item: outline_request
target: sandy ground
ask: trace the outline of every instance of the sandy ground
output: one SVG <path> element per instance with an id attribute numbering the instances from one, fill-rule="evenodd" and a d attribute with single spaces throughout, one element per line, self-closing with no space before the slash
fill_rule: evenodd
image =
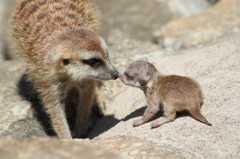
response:
<path id="1" fill-rule="evenodd" d="M 95 129 L 90 136 L 92 138 L 103 138 L 113 136 L 122 135 L 133 136 L 152 141 L 166 146 L 174 151 L 177 151 L 187 158 L 216 158 L 220 159 L 235 158 L 240 158 L 240 92 L 240 38 L 237 36 L 226 38 L 217 42 L 212 45 L 186 50 L 173 55 L 165 55 L 155 52 L 155 58 L 148 57 L 148 60 L 154 63 L 161 72 L 165 74 L 174 74 L 190 76 L 198 81 L 202 86 L 205 97 L 205 102 L 202 108 L 202 113 L 214 126 L 207 126 L 199 122 L 188 116 L 178 118 L 173 122 L 162 126 L 156 129 L 150 129 L 150 124 L 148 123 L 142 126 L 135 128 L 132 127 L 133 120 L 139 118 L 143 114 L 146 103 L 142 92 L 135 88 L 123 86 L 119 93 L 108 107 L 107 111 L 107 115 L 98 122 Z"/>

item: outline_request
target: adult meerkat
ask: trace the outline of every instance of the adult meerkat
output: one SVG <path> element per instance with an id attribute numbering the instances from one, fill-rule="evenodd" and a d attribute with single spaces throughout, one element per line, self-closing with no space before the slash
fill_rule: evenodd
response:
<path id="1" fill-rule="evenodd" d="M 79 137 L 88 118 L 93 101 L 96 83 L 96 79 L 104 80 L 117 79 L 118 73 L 109 60 L 107 47 L 104 40 L 98 35 L 99 27 L 94 6 L 90 0 L 19 0 L 12 20 L 12 38 L 20 54 L 25 60 L 27 64 L 27 70 L 28 78 L 33 84 L 43 102 L 45 110 L 49 114 L 53 127 L 59 138 L 63 139 L 72 138 L 66 118 L 65 111 L 65 99 L 69 90 L 73 87 L 76 87 L 80 93 L 80 98 L 74 130 L 74 136 Z"/>
<path id="2" fill-rule="evenodd" d="M 150 120 L 161 110 L 163 111 L 164 115 L 151 123 L 151 127 L 154 128 L 158 127 L 166 123 L 171 122 L 175 120 L 176 112 L 181 111 L 188 111 L 192 116 L 194 118 L 210 126 L 211 125 L 206 119 L 200 112 L 200 109 L 203 103 L 203 97 L 202 92 L 200 86 L 197 82 L 192 79 L 188 77 L 173 75 L 168 75 L 168 76 L 160 74 L 155 67 L 151 64 L 147 62 L 143 61 L 138 61 L 133 63 L 128 67 L 124 73 L 119 74 L 119 78 L 124 84 L 137 87 L 143 90 L 145 94 L 148 106 L 142 118 L 138 120 L 134 121 L 133 126 L 138 126 L 144 124 Z"/>

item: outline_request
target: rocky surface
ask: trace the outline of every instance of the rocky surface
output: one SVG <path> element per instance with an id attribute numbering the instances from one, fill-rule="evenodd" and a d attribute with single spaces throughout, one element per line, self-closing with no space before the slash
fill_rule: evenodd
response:
<path id="1" fill-rule="evenodd" d="M 16 58 L 12 52 L 13 51 L 10 51 L 8 36 L 10 24 L 10 18 L 12 14 L 13 10 L 15 6 L 16 0 L 0 0 L 0 35 L 0 62 L 6 60 Z"/>
<path id="2" fill-rule="evenodd" d="M 168 8 L 169 6 L 170 11 L 181 16 L 181 17 L 190 16 L 195 14 L 200 13 L 204 11 L 210 7 L 214 4 L 218 2 L 218 0 L 180 0 L 182 1 L 176 0 L 159 0 L 159 1 L 167 3 Z"/>
<path id="3" fill-rule="evenodd" d="M 102 148 L 110 151 L 110 150 L 118 154 L 119 154 L 132 157 L 138 159 L 157 159 L 161 158 L 168 159 L 183 159 L 182 155 L 180 153 L 165 147 L 157 143 L 149 142 L 151 141 L 142 140 L 138 138 L 129 136 L 113 136 L 115 137 L 103 138 L 105 139 L 87 140 L 75 140 L 72 142 L 78 142 L 93 146 L 101 147 Z"/>
<path id="4" fill-rule="evenodd" d="M 205 43 L 213 41 L 223 36 L 231 34 L 236 34 L 240 32 L 240 20 L 239 22 L 240 14 L 240 0 L 223 0 L 218 3 L 214 6 L 209 9 L 205 12 L 185 18 L 179 19 L 171 22 L 154 32 L 155 41 L 161 44 L 164 48 L 168 48 L 178 50 L 185 47 L 194 46 Z"/>
<path id="5" fill-rule="evenodd" d="M 102 17 L 103 34 L 108 43 L 112 44 L 120 42 L 125 39 L 151 40 L 152 40 L 151 30 L 154 30 L 160 27 L 176 17 L 176 14 L 172 13 L 169 9 L 166 2 L 162 2 L 153 0 L 117 0 L 119 1 L 113 0 L 96 0 L 94 1 L 99 7 Z"/>
<path id="6" fill-rule="evenodd" d="M 205 0 L 150 0 L 95 0 L 93 1 L 98 5 L 102 18 L 103 34 L 105 38 L 109 44 L 115 44 L 125 39 L 132 39 L 144 41 L 153 41 L 152 32 L 157 29 L 161 28 L 163 26 L 167 23 L 178 18 L 188 16 L 205 11 L 205 10 L 213 5 L 217 0 L 211 0 L 213 1 Z"/>
<path id="7" fill-rule="evenodd" d="M 2 159 L 17 159 L 15 158 L 22 159 L 58 159 L 91 159 L 95 158 L 104 159 L 131 159 L 131 157 L 125 156 L 121 156 L 108 151 L 104 150 L 99 147 L 86 146 L 85 144 L 69 141 L 61 141 L 56 139 L 46 138 L 42 138 L 35 139 L 37 138 L 22 140 L 24 139 L 17 139 L 9 138 L 3 139 L 4 138 L 0 139 L 0 154 Z"/>
<path id="8" fill-rule="evenodd" d="M 18 84 L 22 74 L 23 74 L 25 69 L 23 63 L 19 61 L 8 61 L 0 64 L 0 92 L 0 136 L 9 136 L 23 138 L 23 137 L 38 136 L 45 136 L 45 133 L 33 114 L 33 111 L 31 105 L 28 101 L 22 99 L 22 97 L 18 95 L 18 88 L 17 84 Z"/>

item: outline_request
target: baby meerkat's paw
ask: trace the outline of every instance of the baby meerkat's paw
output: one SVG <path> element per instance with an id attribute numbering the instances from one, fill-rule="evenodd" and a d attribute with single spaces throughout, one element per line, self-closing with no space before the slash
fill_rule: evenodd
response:
<path id="1" fill-rule="evenodd" d="M 134 120 L 133 123 L 133 127 L 136 127 L 141 125 L 144 124 L 142 120 L 143 119 L 138 119 L 140 120 Z"/>
<path id="2" fill-rule="evenodd" d="M 151 129 L 153 129 L 159 127 L 161 124 L 160 125 L 158 121 L 153 121 L 151 124 Z"/>

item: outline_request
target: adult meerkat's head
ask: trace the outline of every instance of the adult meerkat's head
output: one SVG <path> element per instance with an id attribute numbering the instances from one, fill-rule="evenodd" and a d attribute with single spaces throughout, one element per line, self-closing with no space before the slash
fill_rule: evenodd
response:
<path id="1" fill-rule="evenodd" d="M 119 79 L 125 84 L 130 86 L 139 87 L 143 87 L 147 85 L 148 83 L 152 78 L 155 72 L 157 71 L 155 67 L 151 64 L 145 61 L 136 61 L 129 65 L 129 66 L 124 72 L 119 74 Z"/>
<path id="2" fill-rule="evenodd" d="M 111 63 L 109 59 L 107 46 L 104 40 L 99 36 L 95 33 L 89 29 L 82 29 L 74 31 L 70 31 L 63 34 L 58 38 L 59 43 L 57 44 L 55 49 L 58 56 L 56 56 L 58 62 L 61 69 L 70 76 L 72 77 L 72 79 L 77 81 L 86 78 L 90 78 L 104 80 L 118 79 L 118 72 Z"/>

